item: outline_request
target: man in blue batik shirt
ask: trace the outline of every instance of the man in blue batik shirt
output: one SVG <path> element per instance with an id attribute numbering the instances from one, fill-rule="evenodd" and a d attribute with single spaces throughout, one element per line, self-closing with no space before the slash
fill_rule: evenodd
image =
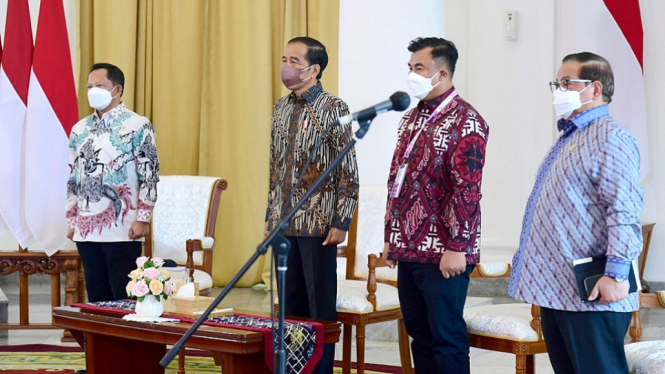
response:
<path id="1" fill-rule="evenodd" d="M 614 91 L 614 77 L 609 61 L 588 51 L 566 56 L 551 87 L 561 135 L 541 165 L 524 216 L 519 248 L 514 257 L 508 293 L 511 297 L 541 306 L 542 325 L 549 356 L 555 373 L 628 373 L 623 343 L 631 318 L 631 312 L 638 309 L 638 294 L 629 292 L 628 278 L 633 260 L 638 257 L 642 247 L 640 215 L 643 207 L 643 191 L 639 184 L 640 155 L 634 138 L 626 128 L 610 116 L 608 107 Z M 608 256 L 605 272 L 590 293 L 588 302 L 581 302 L 572 261 L 601 254 Z"/>

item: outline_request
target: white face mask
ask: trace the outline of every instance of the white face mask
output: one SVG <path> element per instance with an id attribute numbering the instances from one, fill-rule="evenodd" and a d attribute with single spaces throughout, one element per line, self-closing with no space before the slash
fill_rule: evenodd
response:
<path id="1" fill-rule="evenodd" d="M 438 82 L 434 85 L 431 84 L 431 80 L 441 71 L 439 71 L 430 78 L 426 78 L 414 72 L 411 72 L 408 74 L 407 81 L 409 88 L 413 96 L 419 99 L 423 99 L 431 92 L 433 88 L 437 86 L 441 81 Z"/>
<path id="2" fill-rule="evenodd" d="M 590 84 L 580 91 L 570 90 L 564 92 L 557 89 L 558 90 L 553 91 L 553 104 L 555 111 L 558 116 L 563 118 L 568 119 L 573 112 L 578 109 L 583 105 L 592 102 L 592 100 L 582 103 L 580 97 L 581 92 L 592 86 Z"/>
<path id="3" fill-rule="evenodd" d="M 97 110 L 104 110 L 110 105 L 113 98 L 118 96 L 112 96 L 113 89 L 114 91 L 117 86 L 110 91 L 104 89 L 99 87 L 93 87 L 88 90 L 88 97 L 89 105 L 93 108 Z"/>

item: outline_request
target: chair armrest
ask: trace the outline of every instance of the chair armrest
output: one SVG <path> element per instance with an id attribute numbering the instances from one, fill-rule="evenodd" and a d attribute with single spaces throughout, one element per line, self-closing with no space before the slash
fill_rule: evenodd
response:
<path id="1" fill-rule="evenodd" d="M 346 258 L 347 256 L 347 245 L 341 245 L 337 246 L 337 253 L 336 257 L 341 258 Z"/>
<path id="2" fill-rule="evenodd" d="M 214 238 L 210 237 L 204 237 L 197 239 L 188 239 L 186 242 L 186 250 L 187 254 L 186 265 L 186 276 L 191 280 L 193 280 L 194 268 L 194 264 L 193 255 L 194 251 L 204 251 L 204 257 L 211 257 L 213 253 L 214 245 Z M 202 269 L 209 274 L 211 273 L 211 264 L 212 260 L 211 258 L 207 261 L 204 260 L 204 264 L 209 264 Z"/>
<path id="3" fill-rule="evenodd" d="M 368 254 L 368 271 L 367 290 L 368 292 L 367 299 L 372 305 L 374 311 L 376 311 L 376 295 L 377 285 L 376 272 L 377 262 L 382 259 L 375 254 Z"/>
<path id="4" fill-rule="evenodd" d="M 475 278 L 504 278 L 510 276 L 511 268 L 511 264 L 507 263 L 478 263 L 475 268 L 470 277 Z"/>
<path id="5" fill-rule="evenodd" d="M 200 237 L 202 238 L 189 239 L 195 242 L 196 242 L 194 250 L 196 251 L 205 250 L 212 250 L 214 246 L 215 242 L 215 239 L 211 237 Z"/>
<path id="6" fill-rule="evenodd" d="M 531 306 L 531 313 L 532 319 L 530 323 L 530 325 L 535 332 L 536 332 L 539 340 L 543 340 L 542 324 L 541 317 L 541 313 L 540 306 L 533 304 Z"/>
<path id="7" fill-rule="evenodd" d="M 640 308 L 665 308 L 665 291 L 657 291 L 653 294 L 649 293 L 640 293 Z"/>
<path id="8" fill-rule="evenodd" d="M 375 255 L 376 259 L 374 262 L 375 264 L 375 268 L 388 267 L 388 265 L 384 259 L 382 258 L 383 253 L 379 253 L 378 255 Z"/>

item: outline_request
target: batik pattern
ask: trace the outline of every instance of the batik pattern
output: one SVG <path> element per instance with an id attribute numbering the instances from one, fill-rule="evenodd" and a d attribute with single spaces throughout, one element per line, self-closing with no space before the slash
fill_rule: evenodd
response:
<path id="1" fill-rule="evenodd" d="M 394 153 L 387 188 L 391 191 L 400 165 L 407 164 L 407 173 L 398 197 L 388 198 L 385 223 L 385 241 L 389 243 L 389 258 L 398 261 L 426 263 L 438 263 L 445 250 L 466 253 L 467 265 L 479 262 L 480 249 L 481 213 L 480 208 L 482 172 L 485 162 L 485 153 L 489 129 L 486 122 L 471 105 L 458 96 L 454 97 L 443 111 L 425 124 L 431 113 L 452 93 L 452 89 L 439 97 L 428 102 L 420 101 L 417 107 L 406 113 L 399 124 L 397 145 Z M 423 127 L 408 160 L 403 160 L 407 146 Z"/>
<path id="2" fill-rule="evenodd" d="M 611 117 L 607 104 L 583 112 L 568 120 L 560 120 L 558 124 L 562 134 L 541 163 L 524 215 L 519 247 L 513 259 L 508 295 L 517 299 L 552 309 L 572 311 L 605 311 L 630 312 L 638 309 L 638 295 L 634 293 L 620 301 L 604 305 L 597 302 L 585 303 L 581 301 L 573 268 L 573 260 L 604 254 L 609 256 L 604 275 L 627 280 L 632 262 L 642 250 L 642 237 L 640 217 L 643 206 L 643 195 L 639 175 L 640 155 L 635 139 L 626 128 Z"/>
<path id="3" fill-rule="evenodd" d="M 299 202 L 308 189 L 349 143 L 352 138 L 351 124 L 332 126 L 336 120 L 350 113 L 345 102 L 323 90 L 320 82 L 299 97 L 294 92 L 282 98 L 275 104 L 272 119 L 272 130 L 270 160 L 270 188 L 266 218 L 270 228 L 274 227 L 281 215 Z M 295 215 L 282 233 L 289 236 L 314 237 L 324 237 L 332 227 L 347 231 L 357 203 L 359 185 L 355 151 L 353 147 L 333 172 Z M 299 188 L 293 191 L 298 179 L 311 152 L 315 152 L 311 163 L 307 168 Z M 323 136 L 321 144 L 316 148 L 316 142 Z M 294 194 L 289 205 L 288 200 L 292 190 Z"/>
<path id="4" fill-rule="evenodd" d="M 80 121 L 73 127 L 70 137 L 70 160 L 69 165 L 70 177 L 67 184 L 67 192 L 66 215 L 69 227 L 75 229 L 74 240 L 104 242 L 132 240 L 128 237 L 129 227 L 136 221 L 149 222 L 154 205 L 157 199 L 157 183 L 159 179 L 159 161 L 155 141 L 154 128 L 148 119 L 130 111 L 122 104 L 106 113 L 100 118 L 96 112 Z"/>

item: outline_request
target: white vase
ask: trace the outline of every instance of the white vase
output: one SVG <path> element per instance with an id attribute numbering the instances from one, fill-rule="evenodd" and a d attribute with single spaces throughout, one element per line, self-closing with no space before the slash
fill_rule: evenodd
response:
<path id="1" fill-rule="evenodd" d="M 161 316 L 164 310 L 163 298 L 160 298 L 160 301 L 157 301 L 154 295 L 146 295 L 143 301 L 137 301 L 135 308 L 135 311 L 138 316 L 145 317 L 157 318 Z"/>

